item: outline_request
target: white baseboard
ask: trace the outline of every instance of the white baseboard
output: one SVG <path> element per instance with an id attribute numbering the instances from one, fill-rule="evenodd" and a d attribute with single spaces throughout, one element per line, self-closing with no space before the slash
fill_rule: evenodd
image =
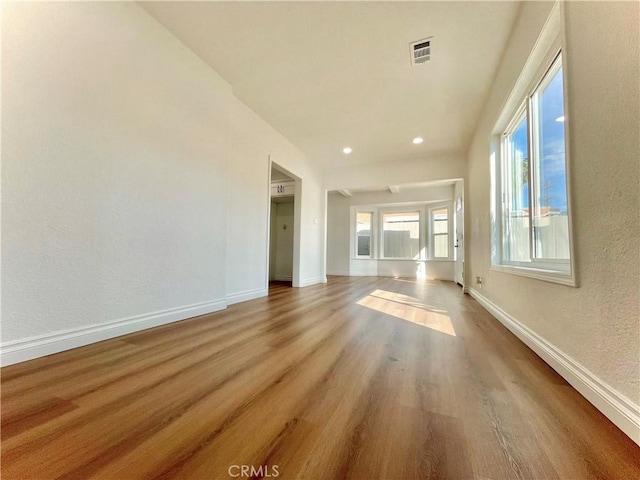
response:
<path id="1" fill-rule="evenodd" d="M 315 277 L 317 278 L 313 278 L 302 280 L 301 280 L 298 286 L 299 287 L 304 287 L 319 284 L 326 283 L 326 278 L 324 277 Z"/>
<path id="2" fill-rule="evenodd" d="M 350 276 L 350 272 L 348 271 L 333 271 L 331 272 L 327 272 L 327 275 L 330 276 Z"/>
<path id="3" fill-rule="evenodd" d="M 384 274 L 376 272 L 375 273 L 365 272 L 359 272 L 328 273 L 327 275 L 343 276 L 360 277 L 377 277 L 394 278 L 397 276 L 390 274 Z M 426 277 L 431 280 L 454 281 L 454 276 L 436 276 L 434 277 Z M 418 277 L 415 275 L 409 276 L 403 278 L 426 278 L 424 277 Z"/>
<path id="4" fill-rule="evenodd" d="M 246 291 L 230 294 L 227 297 L 227 305 L 235 304 L 267 296 L 268 292 L 267 288 L 261 288 L 257 289 L 249 290 Z"/>
<path id="5" fill-rule="evenodd" d="M 488 311 L 547 363 L 602 413 L 608 418 L 636 443 L 640 446 L 640 407 L 625 396 L 600 379 L 579 363 L 551 344 L 504 311 L 473 288 L 469 288 L 468 292 Z"/>
<path id="6" fill-rule="evenodd" d="M 0 348 L 0 365 L 5 366 L 45 356 L 135 332 L 201 315 L 225 309 L 227 305 L 226 299 L 220 299 L 211 301 L 134 316 L 112 322 L 67 330 L 1 343 Z"/>

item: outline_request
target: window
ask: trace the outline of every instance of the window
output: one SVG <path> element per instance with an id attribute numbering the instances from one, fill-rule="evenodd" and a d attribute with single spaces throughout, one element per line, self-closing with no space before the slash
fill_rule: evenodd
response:
<path id="1" fill-rule="evenodd" d="M 449 217 L 448 208 L 444 207 L 431 209 L 431 230 L 432 258 L 437 259 L 449 259 Z"/>
<path id="2" fill-rule="evenodd" d="M 372 224 L 373 212 L 356 212 L 356 256 L 370 258 L 372 255 Z"/>
<path id="3" fill-rule="evenodd" d="M 493 204 L 494 231 L 494 246 L 493 265 L 520 270 L 512 272 L 574 286 L 571 263 L 571 251 L 568 192 L 567 163 L 565 131 L 565 101 L 564 97 L 562 55 L 555 49 L 556 55 L 548 60 L 542 73 L 527 80 L 537 80 L 524 96 L 524 100 L 516 110 L 506 128 L 499 132 L 502 139 L 494 160 L 493 188 L 495 196 Z"/>
<path id="4" fill-rule="evenodd" d="M 382 204 L 351 207 L 351 258 L 359 260 L 396 261 L 423 261 L 433 258 L 433 251 L 427 254 L 428 238 L 437 238 L 439 252 L 443 255 L 443 259 L 450 259 L 449 255 L 451 251 L 451 205 L 439 204 L 430 210 L 425 202 L 420 203 L 392 204 Z M 434 237 L 427 237 L 427 220 L 432 210 L 444 210 L 439 216 L 438 235 Z"/>
<path id="5" fill-rule="evenodd" d="M 384 258 L 393 258 L 416 259 L 420 258 L 420 214 L 418 210 L 411 212 L 403 212 L 383 213 L 382 217 L 383 243 L 383 254 Z"/>

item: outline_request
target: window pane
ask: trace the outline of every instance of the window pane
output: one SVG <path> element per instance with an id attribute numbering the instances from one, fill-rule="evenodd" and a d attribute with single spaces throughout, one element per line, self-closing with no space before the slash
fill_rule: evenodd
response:
<path id="1" fill-rule="evenodd" d="M 371 212 L 358 212 L 357 215 L 357 224 L 356 228 L 359 235 L 361 234 L 366 235 L 370 235 L 372 214 Z"/>
<path id="2" fill-rule="evenodd" d="M 528 150 L 528 122 L 524 116 L 514 130 L 507 136 L 505 144 L 506 148 L 505 163 L 503 167 L 504 189 L 504 252 L 505 260 L 516 261 L 530 261 L 529 225 L 529 201 L 528 197 L 529 179 L 528 171 L 529 167 Z"/>
<path id="3" fill-rule="evenodd" d="M 391 258 L 418 258 L 419 254 L 419 212 L 408 212 L 406 213 L 399 213 L 383 214 L 384 252 L 384 257 Z"/>
<path id="4" fill-rule="evenodd" d="M 448 213 L 446 208 L 444 209 L 440 209 L 432 211 L 433 219 L 433 228 L 435 234 L 444 233 L 448 233 Z"/>
<path id="5" fill-rule="evenodd" d="M 372 212 L 358 212 L 357 215 L 356 227 L 357 243 L 357 256 L 370 256 L 371 252 L 371 234 Z"/>
<path id="6" fill-rule="evenodd" d="M 357 236 L 357 256 L 370 256 L 370 250 L 371 238 L 368 236 Z"/>
<path id="7" fill-rule="evenodd" d="M 532 105 L 534 112 L 535 125 L 534 136 L 536 143 L 537 160 L 534 173 L 533 203 L 534 249 L 536 258 L 557 259 L 570 259 L 566 181 L 565 141 L 563 86 L 562 67 L 558 69 L 552 69 L 541 85 L 540 90 L 534 94 Z"/>
<path id="8" fill-rule="evenodd" d="M 434 258 L 449 258 L 449 241 L 448 234 L 442 234 L 440 235 L 434 235 Z"/>

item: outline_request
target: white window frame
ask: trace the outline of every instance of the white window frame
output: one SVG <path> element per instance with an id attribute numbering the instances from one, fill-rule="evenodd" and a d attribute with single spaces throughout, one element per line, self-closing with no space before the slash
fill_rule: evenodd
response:
<path id="1" fill-rule="evenodd" d="M 567 68 L 564 60 L 561 35 L 562 31 L 561 7 L 556 4 L 542 33 L 496 123 L 491 140 L 491 164 L 492 196 L 491 200 L 492 244 L 492 264 L 491 269 L 503 272 L 576 287 L 575 253 L 573 242 L 570 179 L 569 125 L 567 111 Z M 557 64 L 559 58 L 563 69 L 565 132 L 565 165 L 569 243 L 569 260 L 534 258 L 533 229 L 531 225 L 529 229 L 530 253 L 530 261 L 522 262 L 508 260 L 505 256 L 504 207 L 505 180 L 503 176 L 506 137 L 525 113 L 528 121 L 529 165 L 529 211 L 532 212 L 533 181 L 535 157 L 534 131 L 537 127 L 529 109 L 534 97 L 553 77 L 552 73 Z"/>
<path id="2" fill-rule="evenodd" d="M 379 248 L 377 259 L 382 260 L 411 261 L 415 261 L 426 260 L 425 252 L 426 248 L 425 227 L 425 209 L 423 205 L 407 205 L 407 206 L 387 208 L 383 208 L 379 210 L 379 223 L 378 234 L 380 241 L 378 242 Z M 388 257 L 384 256 L 384 214 L 393 214 L 395 213 L 418 213 L 419 217 L 419 251 L 418 258 L 394 257 Z"/>
<path id="3" fill-rule="evenodd" d="M 352 260 L 401 261 L 424 261 L 429 259 L 429 255 L 427 252 L 427 241 L 428 237 L 427 226 L 427 204 L 422 203 L 401 204 L 391 206 L 377 205 L 352 206 L 351 211 L 350 234 L 350 256 Z M 387 213 L 401 213 L 404 212 L 419 212 L 419 258 L 384 257 L 384 234 L 383 215 Z M 371 247 L 369 256 L 357 255 L 357 213 L 372 213 Z"/>
<path id="4" fill-rule="evenodd" d="M 435 261 L 453 261 L 453 237 L 452 233 L 453 229 L 453 209 L 451 203 L 438 204 L 440 205 L 429 206 L 429 249 L 428 247 L 429 255 L 429 259 Z M 435 234 L 434 211 L 446 209 L 447 213 L 448 257 L 435 257 L 435 236 L 444 234 Z"/>
<path id="5" fill-rule="evenodd" d="M 501 136 L 500 151 L 500 163 L 497 167 L 498 171 L 496 177 L 500 186 L 500 191 L 496 193 L 499 196 L 497 204 L 500 212 L 499 218 L 500 238 L 500 244 L 497 251 L 501 254 L 500 265 L 519 266 L 527 269 L 532 265 L 528 262 L 521 262 L 510 260 L 505 260 L 505 255 L 509 250 L 509 248 L 505 225 L 507 221 L 507 213 L 504 208 L 504 204 L 508 195 L 508 183 L 510 175 L 504 175 L 504 172 L 512 165 L 505 162 L 511 162 L 511 158 L 506 158 L 505 152 L 509 149 L 509 139 L 515 132 L 523 120 L 527 121 L 528 130 L 530 131 L 530 115 L 527 101 L 524 101 L 516 111 L 504 132 Z M 528 147 L 529 167 L 531 164 L 531 148 L 529 134 L 527 135 Z M 531 255 L 531 235 L 529 235 L 529 252 Z M 531 210 L 530 198 L 529 194 L 529 209 Z"/>

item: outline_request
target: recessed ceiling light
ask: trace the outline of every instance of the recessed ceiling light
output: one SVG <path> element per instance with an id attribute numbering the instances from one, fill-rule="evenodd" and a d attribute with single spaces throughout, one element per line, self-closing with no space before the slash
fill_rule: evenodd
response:
<path id="1" fill-rule="evenodd" d="M 350 147 L 346 147 L 343 149 L 343 153 L 345 154 L 349 154 L 353 151 L 352 150 Z"/>
<path id="2" fill-rule="evenodd" d="M 424 142 L 423 138 L 419 137 L 415 137 L 417 138 L 414 138 L 412 142 L 414 143 L 412 144 L 420 144 Z"/>
<path id="3" fill-rule="evenodd" d="M 560 116 L 555 119 L 556 122 L 563 122 L 565 121 L 565 117 L 564 116 Z"/>

